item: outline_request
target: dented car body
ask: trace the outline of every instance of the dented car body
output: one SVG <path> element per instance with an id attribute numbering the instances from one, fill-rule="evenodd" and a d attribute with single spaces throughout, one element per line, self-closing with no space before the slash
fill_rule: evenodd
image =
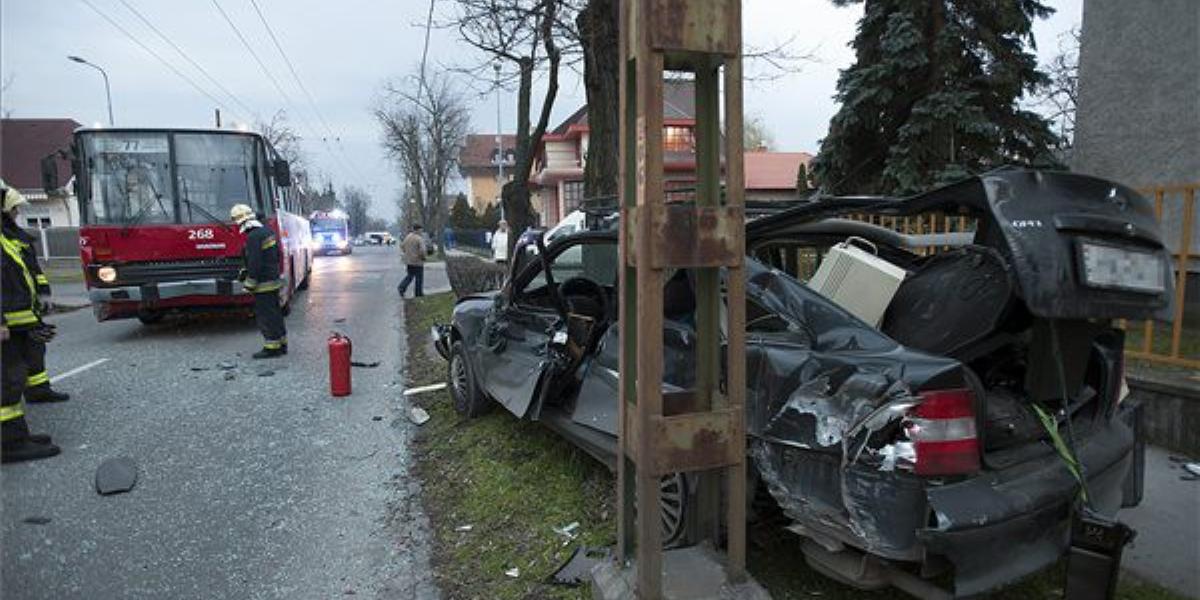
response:
<path id="1" fill-rule="evenodd" d="M 810 202 L 747 224 L 746 298 L 747 444 L 752 474 L 792 521 L 791 530 L 808 538 L 805 557 L 817 568 L 842 580 L 852 579 L 829 558 L 851 554 L 924 578 L 951 573 L 954 595 L 971 596 L 1011 583 L 1056 561 L 1066 548 L 1081 486 L 1067 459 L 1075 458 L 1092 509 L 1107 516 L 1139 501 L 1140 466 L 1133 407 L 1123 401 L 1123 336 L 1113 319 L 1163 318 L 1171 310 L 1171 268 L 1149 202 L 1127 188 L 1100 179 L 1061 173 L 1004 169 L 911 198 L 843 198 Z M 452 322 L 435 330 L 437 348 L 450 362 L 451 387 L 459 410 L 473 415 L 495 401 L 520 418 L 540 420 L 610 466 L 615 464 L 618 408 L 617 233 L 592 230 L 544 246 L 531 235 L 519 247 L 502 291 L 459 299 Z M 867 241 L 881 257 L 908 273 L 879 324 L 867 324 L 805 284 L 829 249 L 851 237 Z M 694 296 L 687 272 L 671 274 L 664 287 L 664 391 L 690 388 L 695 380 Z M 898 217 L 933 214 L 960 224 L 953 232 L 904 234 L 866 222 L 864 216 Z M 1053 438 L 1066 436 L 1073 457 L 1055 450 Z M 669 509 L 686 510 L 686 488 L 683 495 Z"/>

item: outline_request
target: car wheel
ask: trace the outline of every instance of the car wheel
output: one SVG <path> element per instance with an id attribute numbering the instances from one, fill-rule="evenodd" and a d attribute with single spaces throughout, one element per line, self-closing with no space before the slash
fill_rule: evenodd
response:
<path id="1" fill-rule="evenodd" d="M 137 317 L 140 322 L 145 325 L 152 325 L 161 322 L 165 316 L 163 312 L 154 310 L 141 310 L 137 312 Z"/>
<path id="2" fill-rule="evenodd" d="M 453 400 L 455 410 L 460 414 L 469 418 L 474 418 L 486 413 L 490 406 L 489 400 L 479 391 L 461 341 L 457 341 L 452 345 L 448 367 L 448 380 Z"/>
<path id="3" fill-rule="evenodd" d="M 659 500 L 660 509 L 661 539 L 663 548 L 671 548 L 684 543 L 687 532 L 691 491 L 688 486 L 687 477 L 682 473 L 673 473 L 664 476 L 660 479 Z"/>

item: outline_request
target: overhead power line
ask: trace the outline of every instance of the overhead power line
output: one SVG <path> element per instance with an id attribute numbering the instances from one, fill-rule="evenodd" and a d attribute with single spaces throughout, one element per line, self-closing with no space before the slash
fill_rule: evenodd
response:
<path id="1" fill-rule="evenodd" d="M 231 28 L 243 46 L 264 74 L 281 96 L 288 107 L 294 109 L 294 103 L 289 95 L 249 42 L 245 36 L 217 0 L 210 0 L 224 20 Z M 313 135 L 316 131 L 300 111 L 294 111 L 301 126 L 306 129 L 309 135 L 321 141 L 340 168 L 344 169 L 346 173 L 352 175 L 353 170 L 345 164 L 343 157 L 335 153 L 324 136 Z"/>
<path id="2" fill-rule="evenodd" d="M 209 92 L 147 45 L 108 15 L 102 11 L 89 0 L 79 0 L 119 31 L 165 66 L 177 76 L 183 80 L 200 93 L 213 102 L 219 107 L 224 109 L 232 115 L 235 111 L 230 110 L 227 105 Z"/>
<path id="3" fill-rule="evenodd" d="M 345 155 L 345 150 L 338 135 L 336 135 L 321 111 L 314 97 L 303 82 L 297 70 L 278 38 L 265 15 L 256 0 L 249 0 L 274 46 L 287 66 L 294 81 L 305 97 L 310 107 L 330 139 L 333 139 L 346 163 L 351 167 L 353 174 L 361 180 L 366 180 L 353 161 Z"/>
<path id="4" fill-rule="evenodd" d="M 200 73 L 237 105 L 249 115 L 261 121 L 261 116 L 257 111 L 250 107 L 223 85 L 202 66 L 194 60 L 168 36 L 164 33 L 127 0 L 119 0 L 124 6 L 161 39 L 175 50 L 175 52 Z"/>

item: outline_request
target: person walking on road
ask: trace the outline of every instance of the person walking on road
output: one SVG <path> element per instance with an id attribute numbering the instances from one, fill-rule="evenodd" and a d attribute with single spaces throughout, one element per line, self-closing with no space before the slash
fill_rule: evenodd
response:
<path id="1" fill-rule="evenodd" d="M 55 334 L 54 326 L 43 322 L 35 272 L 25 262 L 18 236 L 20 229 L 16 223 L 17 208 L 26 202 L 20 193 L 0 183 L 0 195 L 3 199 L 3 225 L 0 237 L 3 253 L 1 300 L 4 321 L 0 327 L 0 338 L 2 346 L 0 388 L 0 461 L 7 463 L 48 458 L 61 452 L 48 435 L 32 434 L 25 418 L 22 396 L 28 383 L 29 367 L 35 360 L 35 342 L 43 344 L 52 340 Z"/>
<path id="2" fill-rule="evenodd" d="M 399 295 L 403 297 L 410 283 L 414 284 L 414 298 L 423 296 L 423 283 L 424 267 L 426 256 L 426 242 L 422 234 L 422 226 L 415 223 L 411 225 L 411 230 L 401 243 L 401 249 L 402 259 L 406 267 L 406 274 L 399 284 L 398 289 Z"/>
<path id="3" fill-rule="evenodd" d="M 496 231 L 491 237 L 491 244 L 493 255 L 493 261 L 503 264 L 507 262 L 508 256 L 508 244 L 509 228 L 506 220 L 500 220 Z"/>
<path id="4" fill-rule="evenodd" d="M 264 338 L 263 349 L 251 355 L 256 359 L 272 358 L 287 354 L 288 349 L 284 317 L 279 297 L 279 290 L 284 286 L 281 277 L 281 253 L 275 233 L 258 220 L 252 208 L 244 204 L 237 204 L 231 208 L 230 217 L 246 237 L 243 251 L 244 269 L 243 287 L 254 295 L 254 311 L 257 324 Z"/>

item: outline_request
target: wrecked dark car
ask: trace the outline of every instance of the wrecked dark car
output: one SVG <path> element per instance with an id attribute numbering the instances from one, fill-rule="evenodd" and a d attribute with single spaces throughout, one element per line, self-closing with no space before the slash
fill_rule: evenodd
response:
<path id="1" fill-rule="evenodd" d="M 1149 202 L 1124 186 L 1074 174 L 1005 169 L 909 198 L 838 198 L 813 201 L 754 220 L 747 225 L 746 298 L 747 428 L 752 484 L 765 488 L 804 539 L 805 559 L 821 572 L 860 587 L 895 585 L 914 592 L 933 578 L 951 582 L 956 597 L 979 594 L 1011 583 L 1057 561 L 1067 547 L 1081 486 L 1093 511 L 1107 516 L 1140 501 L 1140 444 L 1135 435 L 1137 411 L 1125 398 L 1122 332 L 1115 319 L 1166 318 L 1171 304 L 1171 265 Z M 618 404 L 618 235 L 612 230 L 581 232 L 539 248 L 540 236 L 523 237 L 502 291 L 460 298 L 450 323 L 435 328 L 436 347 L 449 362 L 450 385 L 457 410 L 473 417 L 496 403 L 521 418 L 541 421 L 610 466 L 615 465 Z M 902 275 L 875 322 L 867 322 L 809 281 L 835 248 L 845 248 L 848 240 Z M 664 390 L 687 389 L 694 383 L 694 294 L 687 271 L 668 276 L 664 290 Z M 663 480 L 663 529 L 666 542 L 680 543 L 690 490 L 685 475 Z M 944 225 L 905 233 L 875 224 L 917 215 Z"/>

